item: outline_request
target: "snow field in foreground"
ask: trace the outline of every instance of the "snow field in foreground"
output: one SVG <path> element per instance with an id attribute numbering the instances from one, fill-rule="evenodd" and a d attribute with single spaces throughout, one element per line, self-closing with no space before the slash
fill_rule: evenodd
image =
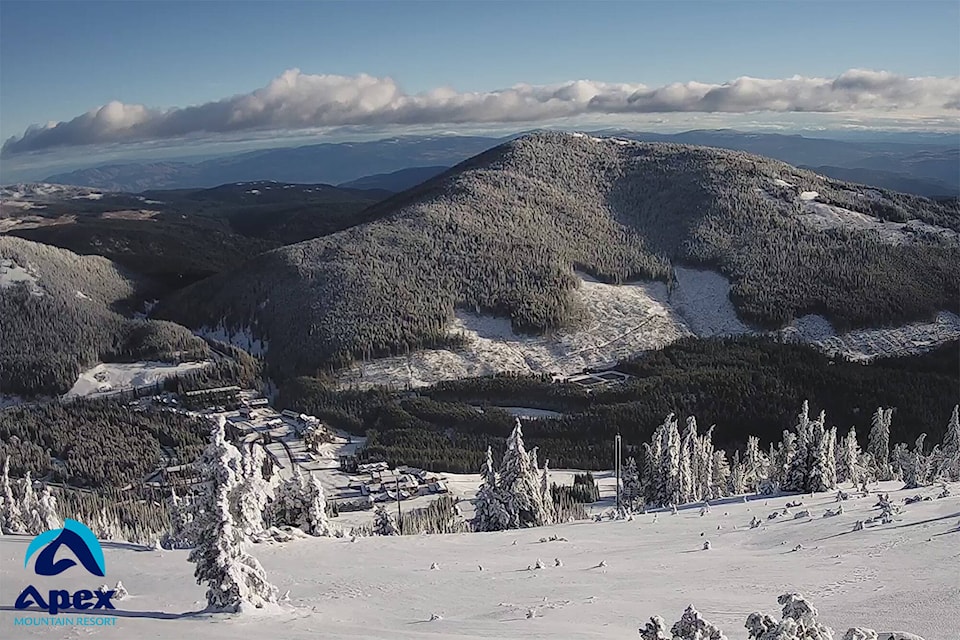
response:
<path id="1" fill-rule="evenodd" d="M 822 519 L 823 511 L 836 508 L 833 493 L 714 503 L 709 514 L 700 517 L 698 507 L 636 516 L 633 521 L 584 522 L 496 533 L 358 539 L 314 538 L 251 548 L 282 593 L 289 589 L 291 608 L 275 614 L 203 614 L 204 588 L 195 584 L 186 551 L 163 552 L 121 543 L 105 543 L 107 578 L 94 578 L 75 568 L 55 578 L 41 578 L 22 568 L 28 537 L 0 537 L 0 633 L 9 638 L 16 612 L 9 609 L 22 587 L 81 589 L 122 580 L 132 596 L 120 602 L 117 626 L 86 629 L 17 627 L 16 637 L 178 639 L 400 639 L 442 638 L 633 639 L 648 617 L 661 614 L 671 625 L 691 603 L 732 640 L 746 636 L 743 624 L 750 611 L 761 610 L 779 618 L 778 594 L 801 591 L 820 612 L 820 621 L 833 628 L 838 640 L 850 626 L 915 633 L 927 640 L 956 640 L 955 612 L 960 606 L 957 566 L 960 511 L 960 485 L 952 485 L 952 497 L 908 505 L 894 523 L 852 532 L 854 523 L 879 514 L 876 494 L 843 502 L 844 515 Z M 813 518 L 767 520 L 768 515 L 799 499 Z M 883 483 L 896 503 L 916 494 L 935 496 L 940 487 L 898 492 L 899 483 Z M 759 529 L 748 529 L 754 515 L 764 521 Z M 538 542 L 551 534 L 568 541 Z M 539 558 L 547 568 L 527 571 Z M 702 551 L 703 541 L 711 541 L 712 550 Z"/>

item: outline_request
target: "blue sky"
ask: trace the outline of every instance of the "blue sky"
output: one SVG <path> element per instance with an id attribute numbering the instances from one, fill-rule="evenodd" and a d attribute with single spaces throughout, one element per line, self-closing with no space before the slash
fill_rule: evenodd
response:
<path id="1" fill-rule="evenodd" d="M 494 91 L 518 84 L 551 85 L 578 79 L 654 87 L 693 81 L 718 85 L 743 76 L 778 79 L 795 76 L 833 78 L 851 69 L 883 70 L 903 77 L 960 76 L 960 3 L 927 1 L 673 2 L 262 2 L 0 2 L 0 137 L 22 136 L 29 125 L 66 121 L 113 101 L 160 110 L 208 103 L 263 88 L 289 68 L 307 75 L 372 76 L 393 79 L 405 95 L 447 86 L 457 93 Z M 156 118 L 116 111 L 117 122 L 146 127 L 128 140 L 89 132 L 38 142 L 36 146 L 95 141 L 118 142 L 179 136 L 194 125 L 157 124 Z M 286 128 L 288 119 L 273 117 L 252 120 L 251 131 Z M 427 115 L 403 116 L 423 124 Z M 786 111 L 810 111 L 809 103 Z M 459 114 L 461 127 L 474 116 Z M 673 105 L 668 109 L 683 112 L 690 107 Z M 327 86 L 303 90 L 327 93 Z"/>

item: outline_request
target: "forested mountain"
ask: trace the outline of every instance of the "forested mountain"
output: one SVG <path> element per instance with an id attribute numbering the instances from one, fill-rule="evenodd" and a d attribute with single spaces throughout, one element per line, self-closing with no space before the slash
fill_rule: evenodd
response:
<path id="1" fill-rule="evenodd" d="M 269 342 L 268 361 L 276 377 L 312 373 L 360 359 L 450 343 L 446 328 L 457 306 L 510 318 L 516 331 L 543 332 L 589 320 L 575 302 L 576 268 L 612 284 L 634 279 L 672 280 L 674 264 L 702 264 L 719 270 L 732 281 L 731 298 L 742 318 L 763 327 L 779 327 L 803 313 L 821 313 L 839 329 L 892 324 L 927 318 L 939 310 L 958 310 L 960 282 L 960 216 L 956 202 L 941 202 L 839 182 L 775 161 L 739 152 L 671 144 L 593 138 L 580 134 L 541 133 L 525 136 L 488 151 L 419 186 L 365 210 L 371 222 L 257 256 L 238 270 L 199 282 L 161 303 L 158 315 L 195 327 L 247 328 Z"/>
<path id="2" fill-rule="evenodd" d="M 77 255 L 72 252 L 11 237 L 0 235 L 0 394 L 60 394 L 70 389 L 81 370 L 99 361 L 192 358 L 207 355 L 207 345 L 181 326 L 165 321 L 131 319 L 127 317 L 143 300 L 157 294 L 157 287 L 102 257 Z"/>

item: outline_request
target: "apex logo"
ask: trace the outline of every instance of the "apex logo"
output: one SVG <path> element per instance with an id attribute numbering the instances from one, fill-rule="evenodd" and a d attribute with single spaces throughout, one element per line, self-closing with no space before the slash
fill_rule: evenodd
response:
<path id="1" fill-rule="evenodd" d="M 38 552 L 34 567 L 35 574 L 45 576 L 56 576 L 77 565 L 77 561 L 90 573 L 97 576 L 105 576 L 105 563 L 101 545 L 91 530 L 78 521 L 66 519 L 63 528 L 47 531 L 35 537 L 29 544 L 24 560 L 24 568 L 28 566 L 32 556 Z M 96 609 L 115 609 L 110 599 L 116 594 L 114 590 L 82 590 L 72 593 L 67 590 L 50 589 L 46 599 L 35 586 L 29 585 L 20 594 L 14 604 L 17 609 L 26 610 L 34 606 L 46 611 L 51 615 L 56 615 L 59 611 L 71 608 L 79 610 Z M 56 558 L 57 552 L 64 547 L 70 550 L 76 559 Z"/>
<path id="2" fill-rule="evenodd" d="M 105 564 L 101 545 L 91 530 L 81 523 L 71 519 L 66 519 L 63 528 L 44 532 L 33 539 L 28 547 L 24 561 L 25 568 L 31 557 L 37 550 L 43 548 L 37 558 L 34 569 L 36 574 L 46 576 L 58 575 L 77 563 L 71 559 L 55 560 L 56 553 L 63 546 L 68 547 L 88 572 L 98 576 L 105 576 Z"/>

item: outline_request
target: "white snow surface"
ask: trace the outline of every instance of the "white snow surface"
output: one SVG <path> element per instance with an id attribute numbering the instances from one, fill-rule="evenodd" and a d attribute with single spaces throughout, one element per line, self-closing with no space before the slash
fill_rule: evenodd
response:
<path id="1" fill-rule="evenodd" d="M 148 386 L 169 377 L 202 368 L 211 363 L 207 361 L 191 362 L 176 364 L 163 362 L 146 361 L 131 363 L 103 363 L 81 373 L 73 386 L 63 397 L 68 398 L 82 396 L 90 396 L 107 395 L 129 388 Z"/>
<path id="2" fill-rule="evenodd" d="M 246 351 L 252 355 L 259 357 L 265 355 L 268 349 L 268 341 L 253 337 L 250 327 L 242 327 L 238 329 L 227 329 L 222 322 L 213 327 L 203 326 L 195 332 L 198 336 L 215 340 L 233 345 Z"/>
<path id="3" fill-rule="evenodd" d="M 855 360 L 867 361 L 878 357 L 922 353 L 946 342 L 960 338 L 960 316 L 949 312 L 940 312 L 933 322 L 917 322 L 900 327 L 873 329 L 860 329 L 837 335 L 829 320 L 819 315 L 807 315 L 795 320 L 780 332 L 786 338 L 813 344 L 828 353 L 842 355 Z"/>
<path id="4" fill-rule="evenodd" d="M 12 637 L 17 612 L 11 607 L 21 589 L 32 583 L 45 595 L 49 589 L 88 589 L 122 580 L 130 595 L 109 612 L 118 616 L 115 627 L 16 627 L 16 638 L 180 639 L 229 640 L 243 638 L 384 640 L 455 639 L 617 640 L 637 638 L 637 629 L 652 615 L 662 615 L 670 626 L 690 603 L 732 640 L 745 638 L 744 620 L 755 609 L 780 617 L 776 597 L 785 592 L 801 592 L 819 611 L 819 620 L 833 629 L 836 640 L 852 626 L 915 634 L 927 640 L 956 640 L 956 618 L 949 613 L 960 608 L 956 566 L 960 488 L 954 484 L 952 497 L 912 504 L 889 525 L 871 525 L 854 534 L 853 523 L 877 515 L 876 494 L 845 500 L 843 515 L 822 519 L 824 510 L 837 507 L 832 493 L 713 503 L 711 512 L 700 518 L 698 507 L 635 516 L 632 521 L 582 522 L 498 533 L 362 538 L 307 538 L 281 544 L 254 545 L 251 550 L 281 593 L 290 590 L 290 602 L 269 613 L 250 611 L 237 614 L 205 613 L 204 587 L 196 585 L 186 551 L 162 551 L 125 543 L 104 542 L 106 578 L 95 578 L 76 566 L 53 578 L 38 576 L 23 562 L 30 536 L 0 536 L 0 634 Z M 766 520 L 766 516 L 790 500 L 801 500 L 813 518 Z M 899 492 L 899 483 L 883 484 L 897 504 L 908 495 L 936 495 L 938 487 Z M 748 528 L 754 515 L 764 521 L 759 529 Z M 539 542 L 554 534 L 567 541 Z M 527 571 L 540 558 L 546 568 Z"/>
<path id="5" fill-rule="evenodd" d="M 875 217 L 838 206 L 808 200 L 803 203 L 802 212 L 799 217 L 802 222 L 812 228 L 820 230 L 844 228 L 859 231 L 875 232 L 884 243 L 895 244 L 904 244 L 910 242 L 919 235 L 930 235 L 939 237 L 943 241 L 954 243 L 960 242 L 960 235 L 954 230 L 934 225 L 915 219 L 905 222 L 883 221 Z"/>
<path id="6" fill-rule="evenodd" d="M 45 291 L 38 285 L 39 276 L 34 268 L 29 265 L 25 267 L 21 266 L 11 259 L 0 259 L 0 288 L 12 287 L 20 283 L 26 283 L 31 294 L 37 296 L 43 296 Z"/>

